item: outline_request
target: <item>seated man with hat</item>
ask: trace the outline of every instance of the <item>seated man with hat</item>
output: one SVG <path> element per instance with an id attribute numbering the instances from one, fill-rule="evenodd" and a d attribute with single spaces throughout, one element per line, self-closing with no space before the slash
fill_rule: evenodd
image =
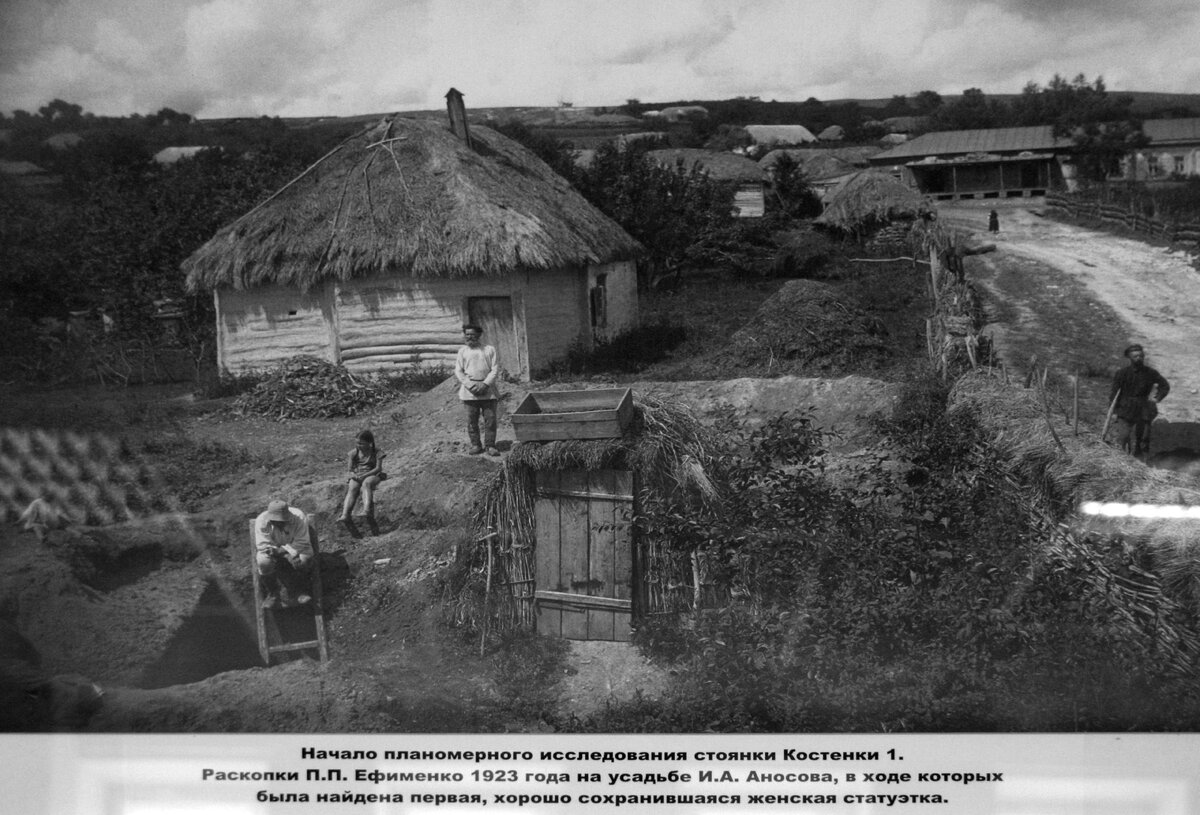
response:
<path id="1" fill-rule="evenodd" d="M 266 510 L 257 516 L 254 524 L 257 566 L 265 594 L 263 604 L 264 608 L 274 608 L 284 604 L 281 594 L 281 583 L 293 599 L 290 605 L 301 605 L 312 601 L 308 591 L 309 573 L 316 544 L 316 532 L 306 514 L 298 508 L 290 507 L 286 501 L 277 498 L 270 502 Z"/>

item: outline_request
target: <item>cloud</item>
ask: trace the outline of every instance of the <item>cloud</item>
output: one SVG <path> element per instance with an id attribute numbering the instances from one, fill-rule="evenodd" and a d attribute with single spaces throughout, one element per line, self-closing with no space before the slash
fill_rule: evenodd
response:
<path id="1" fill-rule="evenodd" d="M 1200 87 L 1200 67 L 1194 44 L 1200 37 L 1200 4 L 1185 0 L 952 0 L 688 0 L 584 2 L 580 0 L 339 0 L 9 0 L 0 4 L 0 109 L 34 109 L 57 96 L 103 114 L 147 113 L 165 105 L 203 116 L 336 115 L 440 107 L 446 89 L 458 86 L 472 106 L 550 105 L 561 99 L 581 104 L 617 104 L 633 96 L 648 101 L 756 96 L 778 99 L 884 97 L 930 89 L 946 94 L 977 86 L 989 93 L 1016 93 L 1028 80 L 1044 84 L 1053 74 L 1103 76 L 1111 89 L 1189 91 Z"/>

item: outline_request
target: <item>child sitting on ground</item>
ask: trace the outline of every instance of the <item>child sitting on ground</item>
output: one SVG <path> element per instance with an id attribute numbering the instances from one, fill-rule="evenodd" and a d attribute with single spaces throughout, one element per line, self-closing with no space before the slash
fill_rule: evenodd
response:
<path id="1" fill-rule="evenodd" d="M 348 458 L 348 468 L 350 472 L 346 494 L 341 515 L 338 521 L 348 526 L 352 524 L 351 514 L 361 493 L 364 511 L 372 534 L 377 534 L 374 515 L 374 492 L 377 485 L 387 477 L 382 468 L 382 461 L 386 454 L 378 451 L 372 431 L 364 430 L 357 434 L 355 449 L 350 452 Z"/>

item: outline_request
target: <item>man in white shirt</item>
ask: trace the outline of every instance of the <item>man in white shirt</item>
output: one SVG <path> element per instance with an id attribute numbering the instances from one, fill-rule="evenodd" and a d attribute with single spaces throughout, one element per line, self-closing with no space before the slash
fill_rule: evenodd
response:
<path id="1" fill-rule="evenodd" d="M 458 350 L 455 365 L 455 375 L 460 384 L 459 397 L 467 409 L 467 428 L 471 446 L 469 452 L 473 454 L 483 453 L 485 448 L 488 455 L 499 456 L 496 445 L 496 405 L 499 394 L 494 386 L 500 370 L 498 356 L 494 347 L 481 344 L 482 328 L 469 323 L 463 327 L 465 345 Z M 483 437 L 481 442 L 479 423 L 482 416 L 483 422 Z"/>
<path id="2" fill-rule="evenodd" d="M 257 516 L 254 527 L 258 569 L 265 592 L 264 607 L 276 607 L 281 604 L 280 593 L 280 579 L 289 587 L 300 586 L 291 592 L 297 605 L 312 601 L 307 588 L 317 534 L 305 512 L 297 508 L 290 507 L 285 500 L 275 499 L 269 503 L 267 510 Z"/>

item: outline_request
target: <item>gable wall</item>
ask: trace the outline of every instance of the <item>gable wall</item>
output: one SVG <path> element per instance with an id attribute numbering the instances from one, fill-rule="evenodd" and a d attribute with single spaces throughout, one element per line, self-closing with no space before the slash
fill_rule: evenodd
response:
<path id="1" fill-rule="evenodd" d="M 535 373 L 554 360 L 565 357 L 573 342 L 580 338 L 588 348 L 591 341 L 586 282 L 587 278 L 581 269 L 564 269 L 551 272 L 527 273 L 524 297 L 524 311 L 528 345 L 530 370 Z"/>

